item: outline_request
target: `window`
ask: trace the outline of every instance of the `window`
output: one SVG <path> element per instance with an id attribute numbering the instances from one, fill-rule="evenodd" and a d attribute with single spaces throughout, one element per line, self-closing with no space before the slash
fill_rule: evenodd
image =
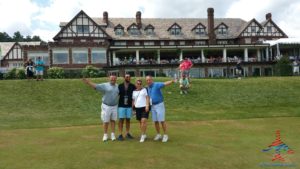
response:
<path id="1" fill-rule="evenodd" d="M 267 32 L 270 33 L 272 32 L 272 27 L 271 26 L 267 26 Z"/>
<path id="2" fill-rule="evenodd" d="M 175 35 L 176 36 L 181 35 L 181 27 L 175 23 L 170 29 L 169 27 L 169 31 L 171 35 Z"/>
<path id="3" fill-rule="evenodd" d="M 227 31 L 227 27 L 225 25 L 221 25 L 219 26 L 217 31 L 219 31 L 217 33 L 221 35 L 226 35 L 228 30 Z"/>
<path id="4" fill-rule="evenodd" d="M 174 41 L 170 41 L 169 43 L 170 47 L 171 45 L 175 45 L 175 42 Z"/>
<path id="5" fill-rule="evenodd" d="M 69 62 L 69 55 L 68 50 L 59 50 L 57 51 L 53 51 L 53 64 L 68 64 Z"/>
<path id="6" fill-rule="evenodd" d="M 77 49 L 73 49 L 72 51 L 72 55 L 73 63 L 76 64 L 84 64 L 88 63 L 88 54 L 87 49 L 81 49 L 83 50 Z"/>
<path id="7" fill-rule="evenodd" d="M 89 26 L 87 25 L 77 25 L 77 33 L 82 34 L 88 34 L 89 32 Z"/>
<path id="8" fill-rule="evenodd" d="M 106 52 L 105 50 L 101 50 L 93 49 L 91 55 L 91 59 L 92 63 L 107 63 L 106 56 Z"/>
<path id="9" fill-rule="evenodd" d="M 116 30 L 115 28 L 115 35 L 122 36 L 123 36 L 124 32 L 125 31 L 121 28 L 117 28 Z"/>
<path id="10" fill-rule="evenodd" d="M 251 32 L 254 33 L 256 32 L 256 26 L 251 26 Z"/>
<path id="11" fill-rule="evenodd" d="M 125 41 L 122 41 L 118 42 L 114 42 L 115 46 L 126 46 L 126 42 Z"/>
<path id="12" fill-rule="evenodd" d="M 154 42 L 152 41 L 147 41 L 149 42 L 144 42 L 144 45 L 147 46 L 153 46 L 154 44 Z"/>
<path id="13" fill-rule="evenodd" d="M 135 47 L 136 46 L 140 46 L 140 42 L 134 42 Z"/>
<path id="14" fill-rule="evenodd" d="M 163 42 L 162 40 L 160 43 L 161 46 L 164 46 L 165 44 L 164 40 Z"/>
<path id="15" fill-rule="evenodd" d="M 199 23 L 197 26 L 192 29 L 192 32 L 193 30 L 195 34 L 198 35 L 202 35 L 202 36 L 206 34 L 205 29 L 205 27 L 201 24 Z"/>
<path id="16" fill-rule="evenodd" d="M 42 59 L 45 65 L 49 65 L 49 56 L 48 52 L 38 51 L 35 52 L 28 52 L 28 58 L 32 59 L 32 61 L 36 62 L 39 56 L 40 58 L 41 56 L 41 61 Z"/>
<path id="17" fill-rule="evenodd" d="M 154 29 L 149 28 L 145 30 L 146 34 L 146 35 L 151 36 L 149 35 L 154 35 Z"/>
<path id="18" fill-rule="evenodd" d="M 135 36 L 140 35 L 140 31 L 137 26 L 138 25 L 134 25 L 134 24 L 130 26 L 128 30 L 129 30 L 130 35 L 134 35 Z"/>
<path id="19" fill-rule="evenodd" d="M 217 41 L 217 44 L 221 45 L 225 45 L 228 44 L 228 41 L 224 40 L 219 40 L 221 41 Z"/>
<path id="20" fill-rule="evenodd" d="M 180 45 L 185 45 L 185 41 L 180 41 Z"/>
<path id="21" fill-rule="evenodd" d="M 206 45 L 206 42 L 204 41 L 195 41 L 195 45 Z"/>

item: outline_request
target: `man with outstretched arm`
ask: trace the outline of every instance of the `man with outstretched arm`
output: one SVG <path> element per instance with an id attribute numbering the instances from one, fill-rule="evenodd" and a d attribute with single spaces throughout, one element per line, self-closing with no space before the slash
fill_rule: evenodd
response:
<path id="1" fill-rule="evenodd" d="M 163 101 L 163 97 L 161 89 L 165 86 L 167 86 L 175 82 L 175 80 L 168 81 L 164 82 L 153 82 L 153 80 L 152 76 L 148 76 L 147 75 L 146 80 L 148 87 L 148 94 L 150 98 L 151 109 L 152 115 L 152 119 L 154 123 L 157 134 L 154 139 L 156 141 L 162 139 L 162 142 L 168 142 L 167 127 L 165 120 L 165 106 Z M 160 131 L 160 125 L 158 124 L 161 124 L 164 134 L 163 137 L 161 136 Z"/>
<path id="2" fill-rule="evenodd" d="M 103 122 L 104 133 L 103 140 L 103 141 L 107 141 L 108 139 L 108 130 L 109 122 L 111 125 L 111 139 L 112 141 L 116 140 L 115 134 L 115 122 L 117 119 L 117 115 L 119 92 L 118 86 L 116 83 L 117 78 L 114 74 L 109 77 L 109 82 L 105 83 L 97 84 L 92 82 L 88 79 L 84 78 L 82 79 L 84 83 L 85 83 L 96 90 L 101 92 L 103 93 L 101 109 L 101 118 Z"/>

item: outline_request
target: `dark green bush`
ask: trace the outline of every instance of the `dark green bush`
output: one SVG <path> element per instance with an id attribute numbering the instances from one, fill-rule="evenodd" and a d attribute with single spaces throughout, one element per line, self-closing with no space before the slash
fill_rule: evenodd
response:
<path id="1" fill-rule="evenodd" d="M 287 56 L 283 56 L 280 60 L 279 59 L 275 66 L 275 74 L 279 76 L 291 76 L 293 75 L 291 62 Z"/>
<path id="2" fill-rule="evenodd" d="M 65 73 L 63 68 L 59 67 L 52 67 L 48 69 L 47 74 L 49 78 L 58 79 L 66 78 L 65 77 Z"/>
<path id="3" fill-rule="evenodd" d="M 14 68 L 10 70 L 5 74 L 4 75 L 4 79 L 15 79 L 16 77 L 16 73 L 17 69 L 15 68 Z"/>
<path id="4" fill-rule="evenodd" d="M 20 68 L 16 70 L 16 78 L 19 79 L 25 79 L 26 78 L 25 69 L 21 68 Z"/>
<path id="5" fill-rule="evenodd" d="M 81 73 L 83 77 L 92 78 L 99 77 L 100 73 L 98 68 L 97 68 L 93 66 L 89 65 L 87 66 L 83 69 Z"/>

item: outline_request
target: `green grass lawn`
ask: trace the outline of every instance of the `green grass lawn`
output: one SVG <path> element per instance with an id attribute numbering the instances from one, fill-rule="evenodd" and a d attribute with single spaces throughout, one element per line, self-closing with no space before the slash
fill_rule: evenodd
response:
<path id="1" fill-rule="evenodd" d="M 155 134 L 153 125 L 149 121 L 148 134 L 149 139 L 144 143 L 138 143 L 139 132 L 137 123 L 133 119 L 132 132 L 137 139 L 131 141 L 102 143 L 101 139 L 103 132 L 99 119 L 100 111 L 101 95 L 84 84 L 79 79 L 69 80 L 48 80 L 41 82 L 22 80 L 0 81 L 0 169 L 61 169 L 126 168 L 202 168 L 206 169 L 272 168 L 299 168 L 300 154 L 300 77 L 273 77 L 271 78 L 249 78 L 241 80 L 231 79 L 193 79 L 192 86 L 189 95 L 179 95 L 178 84 L 165 87 L 164 92 L 170 141 L 166 144 L 152 141 Z M 292 164 L 297 167 L 263 167 L 259 164 L 266 163 L 274 164 L 271 160 L 274 152 L 262 152 L 262 149 L 267 148 L 275 139 L 275 130 L 280 130 L 282 140 L 296 152 L 290 155 L 283 154 L 287 164 Z M 93 79 L 94 82 L 103 82 L 107 79 Z M 163 81 L 168 80 L 165 78 L 154 80 Z"/>

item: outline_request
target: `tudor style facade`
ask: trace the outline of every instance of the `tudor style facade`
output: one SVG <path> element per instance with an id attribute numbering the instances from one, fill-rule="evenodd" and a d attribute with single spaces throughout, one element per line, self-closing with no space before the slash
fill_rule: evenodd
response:
<path id="1" fill-rule="evenodd" d="M 129 73 L 136 76 L 143 76 L 147 74 L 157 75 L 163 73 L 170 76 L 175 73 L 180 60 L 186 57 L 190 58 L 194 62 L 194 66 L 190 73 L 194 77 L 211 77 L 234 76 L 235 63 L 239 57 L 243 60 L 244 76 L 261 75 L 268 75 L 272 74 L 272 69 L 276 52 L 274 48 L 270 48 L 270 44 L 262 42 L 266 40 L 275 40 L 281 38 L 287 38 L 287 35 L 275 24 L 270 13 L 266 15 L 266 20 L 262 22 L 253 19 L 248 22 L 238 18 L 214 18 L 214 8 L 208 8 L 207 13 L 207 18 L 142 18 L 142 14 L 138 11 L 135 18 L 109 18 L 108 13 L 104 12 L 102 17 L 97 17 L 93 18 L 87 15 L 84 11 L 80 11 L 70 22 L 60 22 L 60 30 L 54 38 L 54 42 L 50 42 L 45 46 L 27 46 L 24 51 L 24 59 L 30 58 L 38 55 L 43 55 L 48 56 L 49 65 L 63 67 L 67 69 L 74 69 L 83 68 L 87 65 L 93 65 L 103 69 L 109 73 L 114 73 L 118 75 L 124 75 L 124 73 Z"/>

